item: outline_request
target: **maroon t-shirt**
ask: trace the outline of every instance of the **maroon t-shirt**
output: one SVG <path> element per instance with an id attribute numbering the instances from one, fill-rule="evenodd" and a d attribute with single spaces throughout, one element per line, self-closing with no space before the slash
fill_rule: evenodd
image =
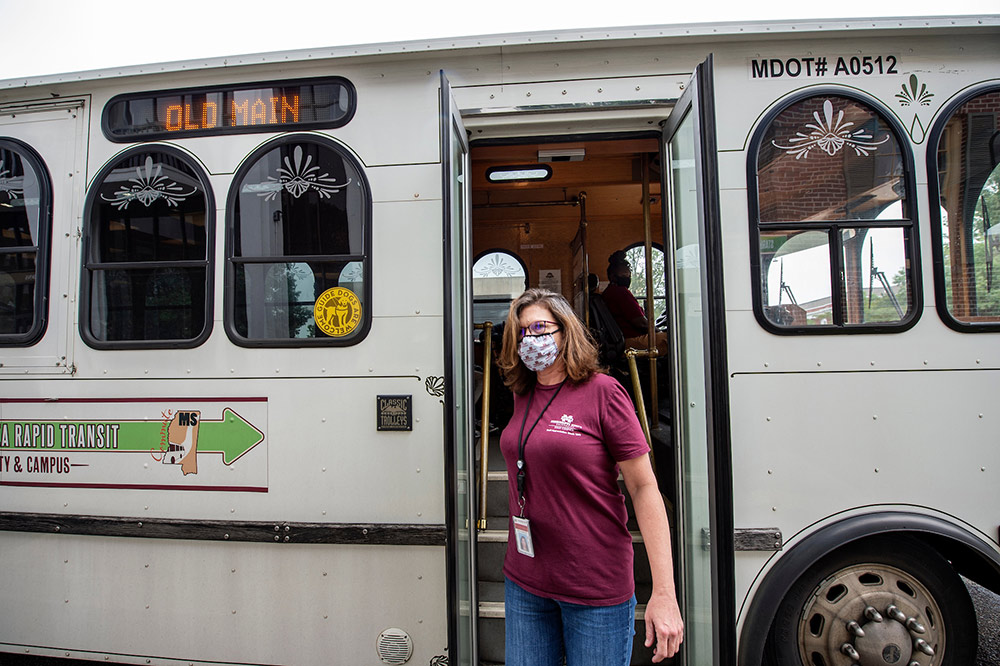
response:
<path id="1" fill-rule="evenodd" d="M 629 396 L 618 382 L 608 375 L 598 374 L 579 386 L 567 381 L 525 443 L 525 517 L 529 519 L 535 558 L 517 552 L 511 523 L 503 572 L 508 578 L 535 595 L 573 603 L 596 606 L 621 604 L 634 595 L 633 552 L 624 498 L 618 484 L 619 462 L 646 454 L 649 450 Z M 559 386 L 539 386 L 522 396 L 515 395 L 513 416 L 501 435 L 500 446 L 508 468 L 510 515 L 519 515 L 516 469 L 519 431 L 528 408 L 525 435 Z"/>
<path id="2" fill-rule="evenodd" d="M 645 317 L 645 313 L 635 297 L 627 288 L 610 283 L 601 294 L 609 310 L 621 329 L 624 338 L 631 338 L 647 334 L 648 331 L 637 328 L 630 322 L 637 317 Z"/>

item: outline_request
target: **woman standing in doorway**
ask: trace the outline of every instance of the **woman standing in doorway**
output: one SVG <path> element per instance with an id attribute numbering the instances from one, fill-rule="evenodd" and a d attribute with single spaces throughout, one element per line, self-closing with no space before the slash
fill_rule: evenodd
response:
<path id="1" fill-rule="evenodd" d="M 500 361 L 505 383 L 515 394 L 514 413 L 500 440 L 508 470 L 511 523 L 505 562 L 506 666 L 557 666 L 565 653 L 567 666 L 628 666 L 631 656 L 635 606 L 632 546 L 624 499 L 617 482 L 620 468 L 633 503 L 653 574 L 653 590 L 645 611 L 646 647 L 655 645 L 654 663 L 675 655 L 684 636 L 674 585 L 669 531 L 665 510 L 649 460 L 649 449 L 627 393 L 616 380 L 600 372 L 596 348 L 565 298 L 542 289 L 529 289 L 512 303 L 505 327 Z"/>

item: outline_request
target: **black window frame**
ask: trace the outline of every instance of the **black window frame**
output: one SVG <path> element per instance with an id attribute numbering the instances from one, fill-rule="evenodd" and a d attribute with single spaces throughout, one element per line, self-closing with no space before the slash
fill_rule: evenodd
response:
<path id="1" fill-rule="evenodd" d="M 39 186 L 39 204 L 38 233 L 37 244 L 30 246 L 12 246 L 8 248 L 0 247 L 0 253 L 13 254 L 33 251 L 35 255 L 35 279 L 32 326 L 23 334 L 0 334 L 0 347 L 27 347 L 36 344 L 43 338 L 47 328 L 49 316 L 49 285 L 51 265 L 51 245 L 53 214 L 53 194 L 51 177 L 43 159 L 30 145 L 12 137 L 0 136 L 0 147 L 18 153 L 23 163 L 27 162 L 36 174 Z"/>
<path id="2" fill-rule="evenodd" d="M 85 203 L 82 230 L 81 277 L 79 315 L 79 330 L 82 339 L 89 347 L 100 350 L 145 349 L 188 349 L 200 346 L 210 337 L 213 329 L 216 208 L 214 194 L 207 173 L 194 156 L 172 145 L 156 143 L 144 143 L 129 148 L 118 153 L 108 160 L 90 183 Z M 137 268 L 142 264 L 164 268 L 179 267 L 174 264 L 193 265 L 197 260 L 187 260 L 120 262 L 99 262 L 90 260 L 94 209 L 97 204 L 100 187 L 104 180 L 119 164 L 135 155 L 154 152 L 168 155 L 184 162 L 198 178 L 205 196 L 205 213 L 206 255 L 204 261 L 206 276 L 204 311 L 204 326 L 201 332 L 193 338 L 157 340 L 120 340 L 108 341 L 95 338 L 91 332 L 91 271 L 112 267 L 125 268 Z"/>
<path id="3" fill-rule="evenodd" d="M 751 286 L 754 315 L 761 327 L 773 334 L 787 336 L 810 335 L 837 335 L 902 333 L 915 326 L 921 316 L 923 299 L 921 273 L 918 210 L 913 151 L 905 130 L 892 113 L 877 100 L 853 90 L 834 86 L 817 86 L 800 90 L 777 101 L 761 118 L 748 143 L 746 162 Z M 870 108 L 889 128 L 899 148 L 904 172 L 902 176 L 907 195 L 901 201 L 903 217 L 891 220 L 871 220 L 853 219 L 811 222 L 800 220 L 761 223 L 757 171 L 761 144 L 772 122 L 789 107 L 806 99 L 833 96 L 853 100 Z M 816 231 L 826 233 L 829 239 L 831 302 L 835 323 L 823 325 L 780 326 L 769 320 L 764 311 L 760 250 L 760 234 L 766 231 Z M 843 292 L 843 270 L 841 230 L 862 229 L 897 228 L 903 231 L 905 258 L 909 263 L 910 310 L 899 322 L 844 323 L 840 296 Z"/>
<path id="4" fill-rule="evenodd" d="M 270 348 L 347 347 L 357 345 L 367 338 L 371 328 L 373 317 L 372 284 L 373 202 L 370 184 L 361 161 L 349 148 L 330 137 L 322 134 L 297 132 L 280 136 L 260 145 L 243 160 L 233 177 L 228 194 L 225 223 L 224 318 L 224 328 L 230 340 L 238 346 L 248 348 Z M 297 143 L 315 143 L 330 149 L 337 153 L 357 171 L 363 191 L 363 235 L 362 254 L 310 255 L 291 255 L 248 257 L 234 257 L 236 221 L 235 210 L 242 181 L 261 157 L 282 146 Z M 363 277 L 362 319 L 355 331 L 341 338 L 331 336 L 310 338 L 247 338 L 238 333 L 235 327 L 236 285 L 235 263 L 282 263 L 281 257 L 298 261 L 361 261 Z"/>
<path id="5" fill-rule="evenodd" d="M 941 194 L 939 184 L 938 157 L 941 137 L 945 128 L 955 112 L 975 97 L 993 93 L 1000 93 L 1000 84 L 993 82 L 987 84 L 979 85 L 963 91 L 942 108 L 934 122 L 928 135 L 926 155 L 929 206 L 932 243 L 933 276 L 935 291 L 935 301 L 938 314 L 944 324 L 955 331 L 966 333 L 987 333 L 1000 331 L 1000 322 L 964 322 L 953 317 L 948 306 L 944 268 L 943 238 L 941 226 L 940 201 Z"/>

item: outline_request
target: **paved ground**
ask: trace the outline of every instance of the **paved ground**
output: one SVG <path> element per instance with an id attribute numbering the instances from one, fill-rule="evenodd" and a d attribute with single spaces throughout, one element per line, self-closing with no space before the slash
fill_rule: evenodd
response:
<path id="1" fill-rule="evenodd" d="M 976 611 L 979 627 L 979 643 L 976 666 L 1000 666 L 1000 596 L 993 593 L 970 581 L 966 580 Z"/>

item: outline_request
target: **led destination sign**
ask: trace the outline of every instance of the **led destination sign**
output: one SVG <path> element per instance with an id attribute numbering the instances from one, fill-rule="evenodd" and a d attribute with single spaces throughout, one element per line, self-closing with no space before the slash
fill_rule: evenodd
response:
<path id="1" fill-rule="evenodd" d="M 356 94 L 353 85 L 344 78 L 333 78 L 250 84 L 120 95 L 109 101 L 104 110 L 101 127 L 109 140 L 120 142 L 190 136 L 341 127 L 351 120 L 356 106 Z"/>

